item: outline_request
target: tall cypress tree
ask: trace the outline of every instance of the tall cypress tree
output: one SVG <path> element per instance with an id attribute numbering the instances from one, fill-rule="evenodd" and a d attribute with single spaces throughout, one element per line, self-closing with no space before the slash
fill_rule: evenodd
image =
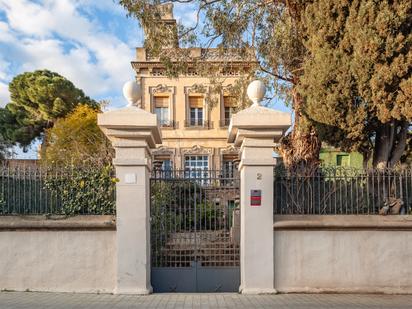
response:
<path id="1" fill-rule="evenodd" d="M 373 166 L 381 168 L 392 167 L 398 162 L 405 150 L 408 128 L 412 120 L 412 2 L 408 0 L 383 1 L 369 0 L 318 0 L 307 6 L 303 20 L 306 38 L 305 45 L 311 55 L 306 59 L 303 67 L 304 71 L 299 88 L 305 99 L 304 111 L 315 125 L 322 139 L 335 146 L 347 151 L 359 151 L 364 155 L 365 163 L 373 156 Z"/>

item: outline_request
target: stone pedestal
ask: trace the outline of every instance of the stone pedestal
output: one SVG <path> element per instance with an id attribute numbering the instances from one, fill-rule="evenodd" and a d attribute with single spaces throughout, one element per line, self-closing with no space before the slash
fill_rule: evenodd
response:
<path id="1" fill-rule="evenodd" d="M 116 189 L 117 262 L 116 267 L 117 271 L 116 294 L 148 294 L 152 292 L 150 277 L 150 189 L 151 150 L 157 143 L 161 143 L 161 137 L 157 122 L 156 115 L 147 112 L 134 106 L 99 114 L 98 119 L 98 124 L 111 141 L 116 153 L 114 163 L 116 170 L 116 176 L 119 180 Z"/>
<path id="2" fill-rule="evenodd" d="M 229 129 L 229 136 L 228 141 L 241 149 L 241 161 L 239 167 L 241 184 L 240 203 L 241 220 L 240 253 L 241 284 L 240 291 L 245 294 L 253 294 L 276 293 L 274 286 L 274 243 L 273 220 L 273 202 L 274 198 L 273 185 L 273 167 L 275 163 L 273 156 L 273 151 L 275 144 L 291 124 L 290 114 L 277 111 L 259 106 L 254 106 L 237 113 L 232 117 Z M 261 193 L 261 200 L 260 205 L 252 205 L 251 198 L 253 194 L 257 196 Z M 255 197 L 255 203 L 258 204 L 259 197 Z"/>

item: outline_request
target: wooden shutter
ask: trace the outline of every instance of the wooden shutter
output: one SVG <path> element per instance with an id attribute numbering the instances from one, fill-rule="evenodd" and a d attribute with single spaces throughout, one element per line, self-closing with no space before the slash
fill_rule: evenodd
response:
<path id="1" fill-rule="evenodd" d="M 189 107 L 192 108 L 203 108 L 203 106 L 204 98 L 201 96 L 189 96 Z"/>
<path id="2" fill-rule="evenodd" d="M 154 96 L 154 104 L 155 108 L 159 108 L 163 107 L 164 108 L 168 108 L 169 106 L 169 96 Z"/>
<path id="3" fill-rule="evenodd" d="M 236 105 L 236 101 L 235 97 L 231 96 L 225 96 L 223 97 L 224 103 L 224 107 L 235 107 Z"/>

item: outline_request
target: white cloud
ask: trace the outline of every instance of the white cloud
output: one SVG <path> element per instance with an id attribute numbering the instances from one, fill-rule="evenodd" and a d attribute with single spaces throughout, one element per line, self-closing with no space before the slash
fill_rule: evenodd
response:
<path id="1" fill-rule="evenodd" d="M 13 36 L 9 27 L 7 23 L 3 22 L 0 19 L 0 41 L 3 42 L 13 42 L 15 38 Z"/>
<path id="2" fill-rule="evenodd" d="M 137 27 L 138 23 L 128 20 L 130 27 L 121 28 L 122 24 L 126 19 L 126 13 L 122 7 L 112 0 L 42 0 L 38 1 L 22 0 L 0 0 L 0 10 L 7 20 L 0 20 L 0 53 L 5 54 L 5 58 L 0 58 L 0 99 L 8 101 L 7 83 L 13 76 L 26 71 L 32 71 L 38 69 L 48 69 L 58 72 L 72 81 L 78 87 L 84 90 L 86 94 L 98 99 L 112 99 L 114 107 L 121 105 L 121 89 L 124 82 L 131 79 L 134 74 L 129 62 L 134 58 L 134 47 L 142 42 L 142 34 Z M 187 26 L 192 25 L 196 22 L 196 13 L 194 5 L 182 4 L 175 4 L 175 16 Z M 121 29 L 120 38 L 114 31 Z M 11 62 L 14 71 L 8 70 Z M 97 14 L 103 12 L 103 17 Z M 108 16 L 114 16 L 111 20 Z"/>
<path id="3" fill-rule="evenodd" d="M 9 95 L 8 86 L 7 84 L 0 81 L 0 107 L 4 107 L 9 101 L 10 99 Z"/>
<path id="4" fill-rule="evenodd" d="M 10 49 L 14 50 L 13 60 L 19 63 L 19 72 L 46 68 L 58 72 L 73 81 L 77 87 L 82 88 L 88 95 L 101 98 L 105 96 L 120 93 L 123 82 L 130 79 L 134 74 L 130 64 L 134 55 L 132 47 L 111 33 L 106 32 L 105 27 L 80 12 L 80 8 L 84 9 L 91 5 L 95 6 L 99 2 L 98 9 L 105 9 L 114 8 L 108 0 L 91 3 L 91 1 L 45 0 L 41 3 L 37 3 L 25 0 L 15 1 L 0 0 L 0 11 L 4 12 L 7 18 L 8 24 L 0 21 L 0 42 L 7 44 Z"/>

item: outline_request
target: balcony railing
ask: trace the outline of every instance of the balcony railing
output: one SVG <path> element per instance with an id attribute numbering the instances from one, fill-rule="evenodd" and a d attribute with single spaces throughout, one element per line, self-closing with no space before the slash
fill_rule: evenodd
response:
<path id="1" fill-rule="evenodd" d="M 186 120 L 185 123 L 185 127 L 188 128 L 198 128 L 209 129 L 213 128 L 213 123 L 212 121 L 204 120 L 203 121 L 195 120 L 191 119 L 193 120 Z"/>
<path id="2" fill-rule="evenodd" d="M 173 129 L 178 128 L 178 122 L 171 120 L 163 120 L 159 121 L 159 123 L 160 127 L 165 128 L 169 128 Z"/>
<path id="3" fill-rule="evenodd" d="M 228 127 L 230 123 L 230 118 L 226 118 L 228 119 L 221 119 L 220 122 L 220 127 Z"/>

